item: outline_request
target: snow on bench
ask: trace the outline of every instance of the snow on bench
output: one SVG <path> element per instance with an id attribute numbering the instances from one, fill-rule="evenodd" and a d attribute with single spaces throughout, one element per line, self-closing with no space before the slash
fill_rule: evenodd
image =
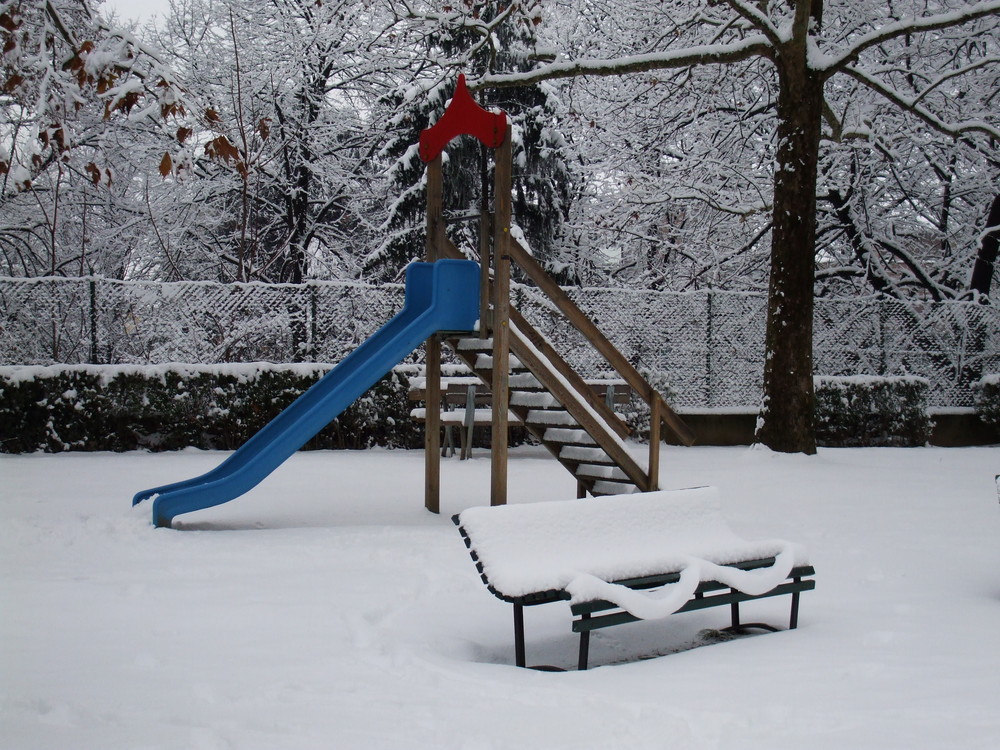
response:
<path id="1" fill-rule="evenodd" d="M 801 581 L 802 576 L 814 574 L 803 547 L 780 540 L 748 541 L 736 535 L 723 519 L 717 489 L 701 488 L 516 505 L 470 508 L 454 517 L 486 586 L 498 597 L 515 605 L 516 640 L 521 607 L 568 599 L 575 614 L 588 621 L 593 613 L 613 608 L 621 611 L 602 622 L 574 623 L 574 630 L 584 635 L 593 629 L 643 619 L 658 619 L 677 612 L 725 604 L 733 605 L 733 628 L 739 628 L 737 607 L 740 601 L 789 593 L 794 595 L 791 627 L 796 627 L 798 592 L 813 588 L 814 581 Z M 523 666 L 523 643 L 517 645 L 519 666 Z M 585 668 L 585 643 L 581 640 L 581 668 Z M 726 592 L 709 597 L 704 594 L 718 591 Z"/>

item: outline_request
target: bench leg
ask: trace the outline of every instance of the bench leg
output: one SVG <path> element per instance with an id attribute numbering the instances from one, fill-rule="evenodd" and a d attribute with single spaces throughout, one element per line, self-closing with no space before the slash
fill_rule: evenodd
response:
<path id="1" fill-rule="evenodd" d="M 453 456 L 455 452 L 453 433 L 453 425 L 445 425 L 445 438 L 441 453 L 442 457 L 446 457 Z"/>
<path id="2" fill-rule="evenodd" d="M 795 592 L 790 596 L 792 597 L 790 618 L 789 629 L 796 629 L 797 625 L 799 609 L 799 599 L 800 595 L 799 592 Z"/>
<path id="3" fill-rule="evenodd" d="M 515 652 L 515 662 L 518 667 L 526 667 L 525 646 L 524 629 L 523 606 L 519 604 L 514 604 L 514 630 Z"/>
<path id="4" fill-rule="evenodd" d="M 735 630 L 739 628 L 741 624 L 740 621 L 740 613 L 739 602 L 734 602 L 730 605 L 731 607 L 731 621 L 732 619 L 731 628 Z"/>
<path id="5" fill-rule="evenodd" d="M 580 633 L 580 642 L 578 664 L 578 670 L 582 671 L 587 670 L 589 659 L 589 649 L 590 631 L 584 631 Z M 581 619 L 590 619 L 590 614 L 588 613 L 581 615 Z"/>
<path id="6" fill-rule="evenodd" d="M 461 447 L 460 460 L 466 460 L 470 458 L 472 446 L 471 445 L 471 430 L 464 424 L 459 428 L 460 432 L 460 443 Z"/>

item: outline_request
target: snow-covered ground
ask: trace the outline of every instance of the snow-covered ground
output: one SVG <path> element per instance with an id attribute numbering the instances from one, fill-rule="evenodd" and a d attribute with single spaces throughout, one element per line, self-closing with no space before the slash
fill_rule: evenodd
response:
<path id="1" fill-rule="evenodd" d="M 299 453 L 253 493 L 228 504 L 177 519 L 180 530 L 153 529 L 148 504 L 132 510 L 129 498 L 139 489 L 196 475 L 216 466 L 223 453 L 0 455 L 0 746 L 14 750 L 161 748 L 191 749 L 490 748 L 931 748 L 994 749 L 1000 745 L 1000 509 L 993 477 L 1000 469 L 1000 448 L 840 449 L 805 458 L 743 448 L 664 449 L 664 487 L 716 485 L 731 527 L 747 539 L 784 538 L 805 544 L 817 569 L 817 590 L 803 594 L 800 629 L 716 643 L 706 632 L 727 623 L 723 608 L 598 631 L 593 639 L 591 671 L 551 673 L 513 668 L 511 609 L 486 591 L 449 516 L 488 497 L 488 457 L 444 461 L 442 515 L 433 516 L 422 509 L 422 453 L 397 451 Z M 573 666 L 576 646 L 567 606 L 555 603 L 527 610 L 528 662 Z M 574 482 L 556 463 L 530 447 L 513 452 L 510 495 L 519 502 L 573 497 Z M 785 598 L 745 604 L 745 618 L 785 622 L 789 602 Z"/>

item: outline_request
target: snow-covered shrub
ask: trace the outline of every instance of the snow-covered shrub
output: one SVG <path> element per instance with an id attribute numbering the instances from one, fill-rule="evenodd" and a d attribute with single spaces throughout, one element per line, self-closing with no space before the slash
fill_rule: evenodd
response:
<path id="1" fill-rule="evenodd" d="M 979 418 L 984 423 L 1000 427 L 1000 373 L 986 376 L 972 384 L 973 396 Z"/>
<path id="2" fill-rule="evenodd" d="M 930 436 L 931 422 L 927 412 L 929 383 L 925 378 L 907 376 L 891 377 L 859 376 L 818 376 L 814 379 L 815 393 L 816 436 L 818 445 L 843 447 L 852 446 L 917 446 L 925 444 Z"/>
<path id="3" fill-rule="evenodd" d="M 194 447 L 209 449 L 233 449 L 239 447 L 327 371 L 324 365 L 275 365 L 259 363 L 248 365 L 73 366 L 0 368 L 0 452 L 16 453 L 36 451 L 97 450 L 123 451 L 139 448 L 166 450 Z M 408 369 L 400 368 L 389 373 L 307 444 L 307 448 L 415 447 L 422 444 L 422 429 L 409 418 Z"/>

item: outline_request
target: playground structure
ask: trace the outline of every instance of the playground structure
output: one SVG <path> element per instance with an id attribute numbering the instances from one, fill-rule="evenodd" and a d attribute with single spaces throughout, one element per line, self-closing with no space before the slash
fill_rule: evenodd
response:
<path id="1" fill-rule="evenodd" d="M 508 411 L 577 478 L 578 497 L 658 491 L 661 426 L 666 426 L 682 444 L 694 441 L 691 432 L 657 392 L 599 330 L 511 234 L 512 130 L 505 114 L 489 112 L 474 102 L 461 75 L 453 99 L 437 124 L 421 133 L 419 155 L 427 165 L 427 228 L 425 261 L 411 264 L 406 271 L 406 299 L 403 309 L 217 468 L 199 477 L 137 492 L 132 505 L 154 497 L 153 518 L 156 526 L 169 526 L 174 516 L 226 502 L 252 489 L 423 341 L 426 349 L 425 507 L 436 514 L 440 508 L 440 412 L 442 343 L 446 343 L 492 393 L 491 506 L 507 502 Z M 646 404 L 650 413 L 648 462 L 643 468 L 630 454 L 623 443 L 632 430 L 510 303 L 511 264 L 515 263 Z M 452 139 L 470 134 L 494 152 L 493 211 L 485 199 L 480 219 L 478 263 L 468 259 L 446 235 L 443 202 L 442 152 Z"/>
<path id="2" fill-rule="evenodd" d="M 484 200 L 480 221 L 478 257 L 480 264 L 480 327 L 475 336 L 432 336 L 426 341 L 425 506 L 434 513 L 439 511 L 440 477 L 440 411 L 432 406 L 440 402 L 442 339 L 492 393 L 491 505 L 504 505 L 507 499 L 507 441 L 509 412 L 515 413 L 528 432 L 577 478 L 578 497 L 653 491 L 659 489 L 659 448 L 662 425 L 684 444 L 693 443 L 693 434 L 660 395 L 511 234 L 512 127 L 503 113 L 489 113 L 473 100 L 461 75 L 453 97 L 440 121 L 420 135 L 420 157 L 427 165 L 427 205 L 426 262 L 466 257 L 445 234 L 441 152 L 459 135 L 472 135 L 494 152 L 493 211 Z M 632 430 L 510 303 L 511 264 L 516 264 L 572 326 L 580 333 L 649 408 L 650 419 L 648 460 L 644 468 L 633 459 L 623 443 Z"/>

